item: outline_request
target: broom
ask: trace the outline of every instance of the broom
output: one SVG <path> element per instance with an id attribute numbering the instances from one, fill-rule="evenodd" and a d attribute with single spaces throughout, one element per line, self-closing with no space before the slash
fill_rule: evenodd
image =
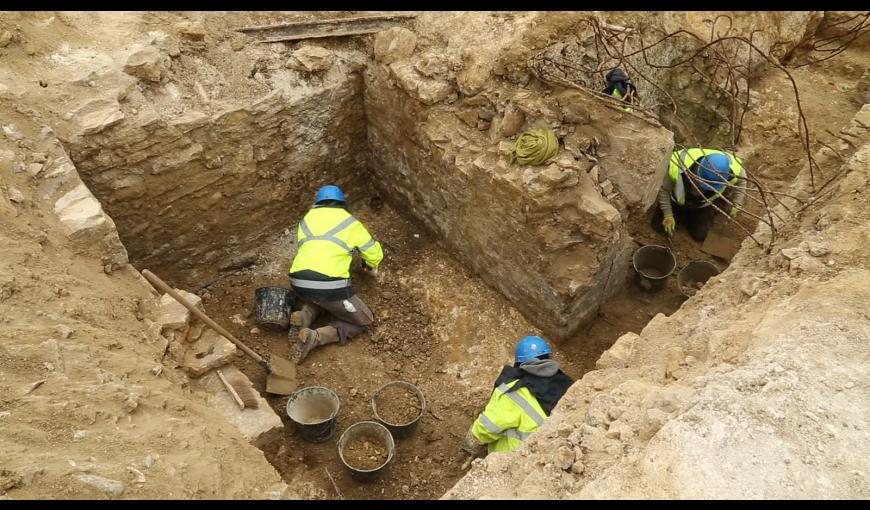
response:
<path id="1" fill-rule="evenodd" d="M 258 409 L 258 396 L 241 372 L 234 370 L 225 375 L 219 367 L 216 371 L 219 378 L 241 409 L 249 408 L 254 409 Z"/>

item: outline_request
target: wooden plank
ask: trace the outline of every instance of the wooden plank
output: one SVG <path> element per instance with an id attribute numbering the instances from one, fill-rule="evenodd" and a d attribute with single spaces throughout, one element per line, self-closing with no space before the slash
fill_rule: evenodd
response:
<path id="1" fill-rule="evenodd" d="M 396 25 L 407 20 L 415 18 L 416 14 L 392 14 L 386 15 L 341 18 L 322 20 L 297 22 L 255 27 L 248 27 L 236 30 L 258 38 L 258 42 L 276 42 L 297 40 L 313 38 L 336 37 L 374 33 Z"/>

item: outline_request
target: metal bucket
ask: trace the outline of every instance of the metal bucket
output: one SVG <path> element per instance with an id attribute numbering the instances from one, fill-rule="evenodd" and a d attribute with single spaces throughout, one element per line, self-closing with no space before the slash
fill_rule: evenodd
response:
<path id="1" fill-rule="evenodd" d="M 647 245 L 636 250 L 633 256 L 633 265 L 637 275 L 637 282 L 640 288 L 645 291 L 651 293 L 660 291 L 666 286 L 667 278 L 672 274 L 676 267 L 676 259 L 670 249 L 666 247 L 655 245 Z"/>
<path id="2" fill-rule="evenodd" d="M 681 292 L 684 296 L 689 297 L 693 296 L 697 291 L 695 284 L 702 284 L 706 283 L 708 279 L 720 273 L 719 268 L 710 262 L 704 261 L 691 261 L 678 273 L 678 284 Z"/>
<path id="3" fill-rule="evenodd" d="M 295 294 L 292 289 L 280 287 L 261 287 L 255 290 L 256 323 L 265 329 L 286 330 L 289 326 L 290 313 L 295 299 Z"/>
<path id="4" fill-rule="evenodd" d="M 303 439 L 310 442 L 320 443 L 329 440 L 335 433 L 337 418 L 340 408 L 340 400 L 334 392 L 324 387 L 307 387 L 294 392 L 288 399 L 286 409 L 288 417 L 292 420 Z"/>
<path id="5" fill-rule="evenodd" d="M 376 476 L 384 470 L 392 460 L 395 454 L 395 442 L 389 430 L 381 424 L 373 421 L 363 421 L 351 425 L 340 437 L 337 443 L 337 449 L 339 457 L 342 463 L 350 473 L 351 477 L 358 481 L 364 482 L 373 480 Z M 360 469 L 349 464 L 344 455 L 344 451 L 347 444 L 350 440 L 360 437 L 365 437 L 374 442 L 379 443 L 387 449 L 387 459 L 379 466 L 369 469 Z"/>
<path id="6" fill-rule="evenodd" d="M 395 438 L 407 438 L 416 430 L 418 422 L 425 412 L 426 403 L 425 398 L 421 390 L 414 385 L 403 381 L 395 381 L 386 384 L 377 389 L 372 396 L 371 402 L 375 418 L 386 426 Z M 408 390 L 416 396 L 419 404 L 419 412 L 416 417 L 406 423 L 391 423 L 384 419 L 378 412 L 378 395 L 387 388 L 397 386 Z"/>

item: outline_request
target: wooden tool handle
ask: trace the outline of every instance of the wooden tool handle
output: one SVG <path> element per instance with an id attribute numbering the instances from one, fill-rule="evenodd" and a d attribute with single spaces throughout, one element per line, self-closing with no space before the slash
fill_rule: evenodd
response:
<path id="1" fill-rule="evenodd" d="M 231 341 L 244 352 L 264 366 L 268 365 L 263 358 L 240 341 L 210 318 L 203 312 L 191 304 L 159 278 L 148 270 L 144 269 L 140 273 L 160 290 L 170 295 L 177 301 L 184 306 L 207 325 L 226 338 Z"/>
<path id="2" fill-rule="evenodd" d="M 233 387 L 227 380 L 220 369 L 216 369 L 216 373 L 227 390 L 236 402 L 240 409 L 244 409 L 245 405 L 241 398 Z"/>

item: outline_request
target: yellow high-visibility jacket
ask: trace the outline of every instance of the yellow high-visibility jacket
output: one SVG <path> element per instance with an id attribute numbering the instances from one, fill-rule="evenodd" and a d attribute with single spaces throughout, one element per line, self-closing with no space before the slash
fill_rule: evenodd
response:
<path id="1" fill-rule="evenodd" d="M 298 250 L 289 270 L 290 274 L 306 270 L 314 271 L 328 277 L 349 279 L 353 250 L 358 249 L 362 258 L 370 268 L 377 269 L 383 258 L 382 246 L 375 240 L 361 223 L 343 208 L 337 207 L 314 207 L 305 215 L 297 230 L 297 242 Z"/>
<path id="2" fill-rule="evenodd" d="M 623 99 L 623 96 L 617 88 L 614 88 L 611 94 L 611 96 L 619 99 Z M 623 107 L 622 109 L 625 111 L 629 112 L 633 112 L 633 109 L 629 107 Z"/>
<path id="3" fill-rule="evenodd" d="M 486 444 L 489 453 L 496 452 L 509 452 L 519 447 L 523 441 L 543 423 L 547 416 L 532 393 L 525 387 L 513 392 L 505 393 L 508 389 L 514 386 L 519 380 L 515 380 L 501 384 L 493 390 L 491 397 L 484 410 L 472 426 L 472 433 L 481 444 Z"/>

